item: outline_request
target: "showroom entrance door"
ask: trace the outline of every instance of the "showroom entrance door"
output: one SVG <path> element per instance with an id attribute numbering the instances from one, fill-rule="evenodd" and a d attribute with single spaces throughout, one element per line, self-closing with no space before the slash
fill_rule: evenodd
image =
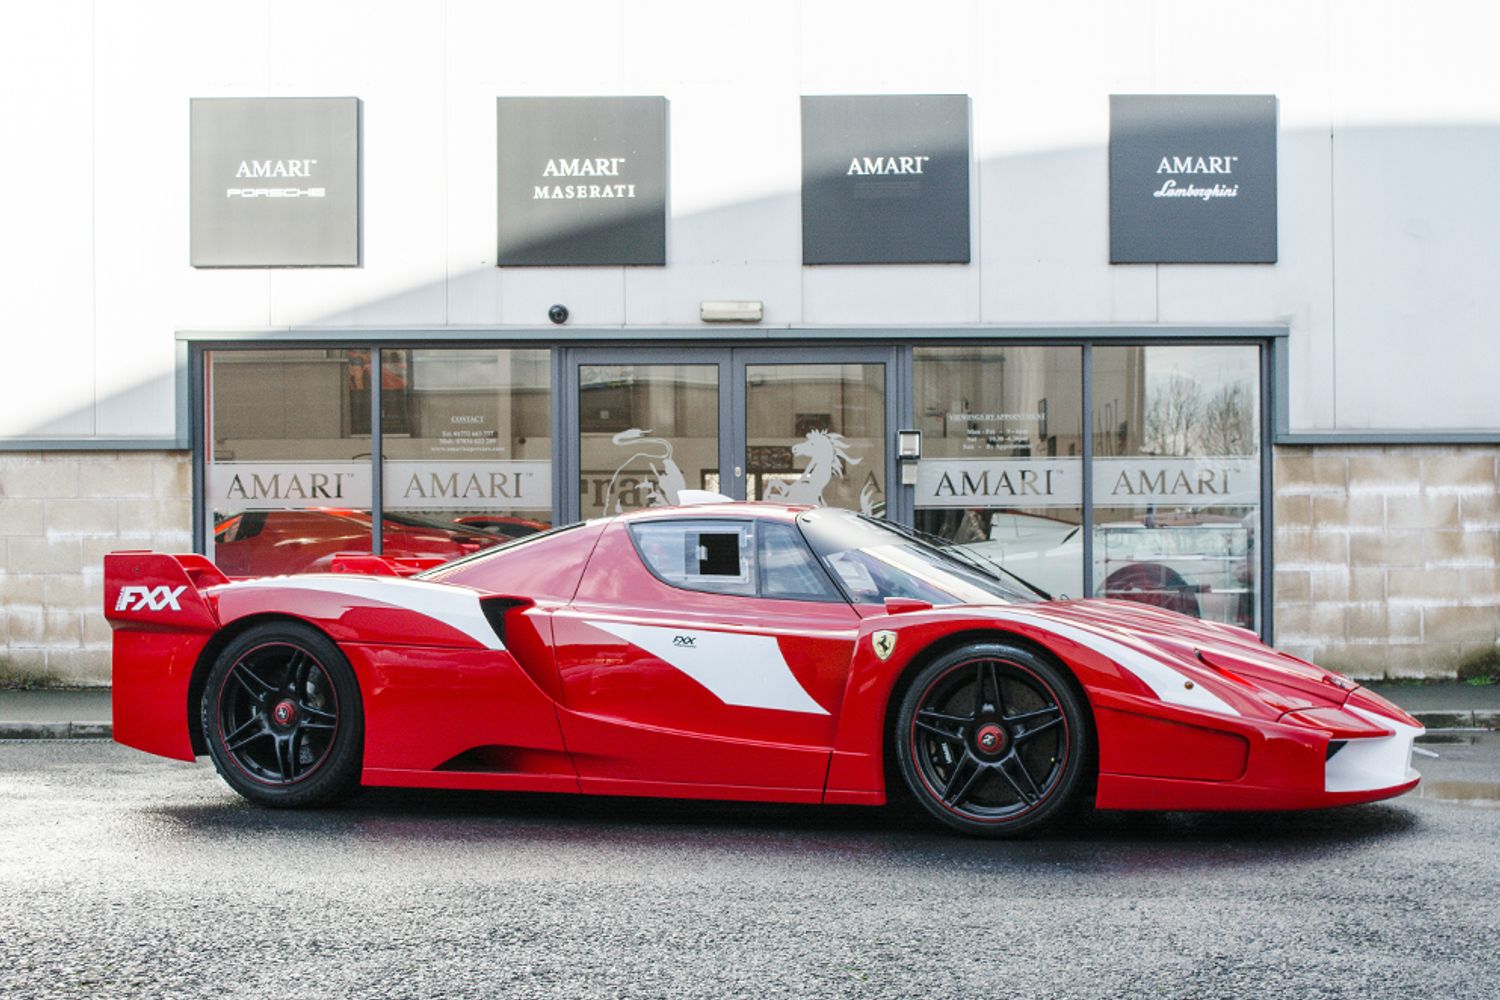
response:
<path id="1" fill-rule="evenodd" d="M 574 349 L 566 352 L 564 413 L 569 479 L 576 479 L 577 488 L 566 492 L 564 518 L 586 518 L 675 503 L 682 489 L 716 491 L 735 498 L 821 504 L 886 515 L 894 462 L 890 444 L 891 430 L 897 426 L 896 348 L 663 348 Z"/>

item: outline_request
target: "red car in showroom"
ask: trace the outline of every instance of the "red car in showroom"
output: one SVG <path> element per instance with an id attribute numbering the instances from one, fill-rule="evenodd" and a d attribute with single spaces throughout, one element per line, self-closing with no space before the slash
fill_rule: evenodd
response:
<path id="1" fill-rule="evenodd" d="M 333 508 L 249 511 L 228 516 L 214 526 L 216 565 L 231 578 L 330 570 L 336 554 L 371 550 L 372 519 L 368 511 Z M 478 528 L 405 514 L 387 513 L 383 520 L 383 553 L 403 559 L 446 561 L 493 546 L 503 539 Z"/>
<path id="2" fill-rule="evenodd" d="M 1076 801 L 1108 809 L 1207 810 L 1315 808 L 1384 799 L 1416 786 L 1409 755 L 1422 727 L 1401 709 L 1340 676 L 1266 647 L 1251 632 L 1132 602 L 1051 599 L 956 548 L 936 545 L 894 524 L 841 510 L 735 502 L 628 513 L 540 533 L 412 575 L 400 562 L 359 554 L 332 559 L 332 573 L 232 581 L 202 556 L 123 552 L 106 556 L 106 613 L 114 628 L 114 738 L 123 744 L 184 761 L 206 753 L 234 790 L 269 807 L 331 803 L 360 785 L 513 790 L 874 805 L 908 795 L 939 820 L 966 833 L 999 836 L 1036 828 Z"/>

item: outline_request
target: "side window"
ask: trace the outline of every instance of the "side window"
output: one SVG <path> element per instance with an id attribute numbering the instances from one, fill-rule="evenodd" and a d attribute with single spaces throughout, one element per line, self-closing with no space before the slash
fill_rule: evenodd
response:
<path id="1" fill-rule="evenodd" d="M 843 602 L 842 598 L 803 541 L 797 528 L 793 524 L 766 521 L 759 523 L 759 555 L 760 597 L 812 601 Z"/>
<path id="2" fill-rule="evenodd" d="M 687 589 L 754 597 L 756 590 L 754 525 L 748 521 L 691 521 L 653 521 L 629 525 L 630 533 L 642 558 L 655 574 L 669 584 Z"/>
<path id="3" fill-rule="evenodd" d="M 879 603 L 883 598 L 880 587 L 856 549 L 832 554 L 828 561 L 850 593 L 855 603 Z"/>

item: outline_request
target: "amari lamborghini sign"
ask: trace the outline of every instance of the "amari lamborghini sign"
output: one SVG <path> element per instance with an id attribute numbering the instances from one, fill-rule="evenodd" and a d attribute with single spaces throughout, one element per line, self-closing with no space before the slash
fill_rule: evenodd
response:
<path id="1" fill-rule="evenodd" d="M 1274 263 L 1277 259 L 1277 104 L 1273 95 L 1111 95 L 1110 222 L 1112 263 Z"/>

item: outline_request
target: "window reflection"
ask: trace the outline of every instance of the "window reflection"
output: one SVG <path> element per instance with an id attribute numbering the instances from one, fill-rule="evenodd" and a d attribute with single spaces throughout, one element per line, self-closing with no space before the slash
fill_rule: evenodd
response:
<path id="1" fill-rule="evenodd" d="M 1194 616 L 1258 628 L 1260 490 L 1259 429 L 1259 352 L 1253 345 L 1164 345 L 1139 347 L 1102 347 L 1094 349 L 1094 480 L 1095 528 L 1092 569 L 1095 591 L 1101 596 L 1134 600 Z"/>
<path id="2" fill-rule="evenodd" d="M 916 492 L 916 527 L 967 546 L 1049 593 L 1077 596 L 1082 592 L 1082 352 L 1078 347 L 965 346 L 916 348 L 913 368 L 917 425 L 923 432 L 923 453 Z"/>
<path id="3" fill-rule="evenodd" d="M 580 498 L 584 518 L 648 507 L 677 504 L 681 489 L 719 491 L 718 366 L 713 364 L 615 365 L 582 364 L 579 369 Z"/>
<path id="4" fill-rule="evenodd" d="M 552 491 L 551 384 L 550 351 L 457 348 L 383 350 L 382 359 L 383 504 L 387 515 L 384 545 L 388 553 L 404 550 L 412 524 L 439 525 L 461 547 L 481 547 L 544 530 L 551 526 Z"/>
<path id="5" fill-rule="evenodd" d="M 373 367 L 368 349 L 217 351 L 206 354 L 208 536 L 210 556 L 234 577 L 328 570 L 338 553 L 371 551 Z M 380 372 L 384 507 L 382 542 L 386 555 L 421 560 L 448 560 L 549 526 L 551 518 L 550 355 L 546 350 L 399 349 L 382 351 Z"/>
<path id="6" fill-rule="evenodd" d="M 206 493 L 211 557 L 232 577 L 327 570 L 336 551 L 371 551 L 371 474 L 368 429 L 370 352 L 333 350 L 211 351 L 206 357 L 207 446 Z"/>
<path id="7" fill-rule="evenodd" d="M 874 514 L 883 512 L 885 499 L 885 366 L 880 364 L 758 364 L 745 366 L 747 499 L 839 507 Z"/>

